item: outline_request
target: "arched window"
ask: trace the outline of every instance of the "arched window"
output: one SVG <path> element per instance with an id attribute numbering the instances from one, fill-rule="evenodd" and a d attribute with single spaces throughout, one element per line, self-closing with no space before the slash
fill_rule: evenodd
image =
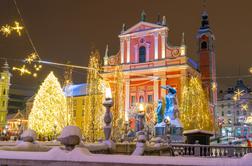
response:
<path id="1" fill-rule="evenodd" d="M 201 44 L 201 49 L 207 49 L 207 42 L 205 41 L 204 40 Z"/>
<path id="2" fill-rule="evenodd" d="M 144 98 L 145 97 L 141 96 L 139 98 L 139 103 L 143 103 L 144 102 Z"/>
<path id="3" fill-rule="evenodd" d="M 139 63 L 143 63 L 146 62 L 146 48 L 143 46 L 142 45 L 139 49 Z"/>

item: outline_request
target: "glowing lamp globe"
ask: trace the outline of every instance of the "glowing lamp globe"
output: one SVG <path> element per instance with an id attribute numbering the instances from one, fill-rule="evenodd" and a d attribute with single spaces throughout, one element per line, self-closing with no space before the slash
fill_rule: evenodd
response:
<path id="1" fill-rule="evenodd" d="M 106 88 L 105 94 L 105 98 L 108 99 L 112 99 L 112 95 L 111 88 Z"/>
<path id="2" fill-rule="evenodd" d="M 251 68 L 250 66 L 249 71 L 252 75 L 252 67 Z"/>

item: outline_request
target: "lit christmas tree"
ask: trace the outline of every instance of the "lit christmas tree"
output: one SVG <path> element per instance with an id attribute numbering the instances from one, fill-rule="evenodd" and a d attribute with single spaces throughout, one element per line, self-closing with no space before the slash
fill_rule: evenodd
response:
<path id="1" fill-rule="evenodd" d="M 124 88 L 123 81 L 124 83 L 124 77 L 122 71 L 121 66 L 116 66 L 115 72 L 114 74 L 113 83 L 111 84 L 113 89 L 113 96 L 114 104 L 111 110 L 113 115 L 112 125 L 113 127 L 112 134 L 112 138 L 116 140 L 120 139 L 123 131 L 125 119 L 124 103 L 125 99 Z"/>
<path id="2" fill-rule="evenodd" d="M 185 82 L 181 95 L 180 108 L 180 119 L 183 124 L 185 130 L 199 129 L 211 131 L 213 130 L 213 117 L 211 113 L 210 112 L 209 106 L 209 102 L 205 92 L 203 90 L 201 81 L 196 77 L 192 77 L 187 81 L 189 82 Z"/>
<path id="3" fill-rule="evenodd" d="M 39 136 L 42 137 L 47 137 L 50 139 L 59 134 L 62 130 L 68 123 L 70 119 L 68 115 L 65 96 L 61 88 L 60 84 L 58 80 L 54 75 L 52 71 L 50 73 L 44 81 L 40 87 L 38 92 L 35 97 L 34 103 L 30 114 L 28 120 L 28 127 L 36 131 Z"/>
<path id="4" fill-rule="evenodd" d="M 99 139 L 104 137 L 103 129 L 103 125 L 104 109 L 102 104 L 103 100 L 102 83 L 102 79 L 99 73 L 101 69 L 99 59 L 100 61 L 100 56 L 99 52 L 96 50 L 91 52 L 89 63 L 88 67 L 89 67 L 87 82 L 88 86 L 87 93 L 88 91 L 88 96 L 86 97 L 84 109 L 84 120 L 83 131 L 85 138 L 87 142 L 93 142 Z"/>

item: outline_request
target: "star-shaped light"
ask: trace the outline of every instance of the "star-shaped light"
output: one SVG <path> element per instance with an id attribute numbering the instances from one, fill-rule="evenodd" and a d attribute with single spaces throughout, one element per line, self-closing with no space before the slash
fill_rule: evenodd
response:
<path id="1" fill-rule="evenodd" d="M 15 31 L 16 31 L 19 36 L 21 36 L 21 29 L 22 31 L 24 27 L 22 26 L 20 26 L 19 22 L 15 21 L 14 23 L 15 25 L 11 28 Z"/>
<path id="2" fill-rule="evenodd" d="M 0 30 L 5 37 L 7 37 L 11 34 L 12 30 L 12 27 L 8 25 L 4 25 L 6 26 L 2 26 Z"/>
<path id="3" fill-rule="evenodd" d="M 240 100 L 240 97 L 244 95 L 244 90 L 240 91 L 242 90 L 238 89 L 235 91 L 235 95 L 236 95 L 238 100 Z"/>
<path id="4" fill-rule="evenodd" d="M 242 104 L 241 106 L 241 110 L 247 111 L 248 109 L 248 104 Z"/>
<path id="5" fill-rule="evenodd" d="M 31 73 L 26 67 L 24 64 L 21 68 L 15 67 L 13 67 L 13 70 L 15 70 L 19 71 L 21 76 L 25 74 L 26 74 L 30 75 Z"/>

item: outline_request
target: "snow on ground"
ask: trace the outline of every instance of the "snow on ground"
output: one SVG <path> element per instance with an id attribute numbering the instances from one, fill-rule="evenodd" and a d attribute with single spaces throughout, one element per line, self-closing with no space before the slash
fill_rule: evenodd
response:
<path id="1" fill-rule="evenodd" d="M 63 161 L 77 161 L 84 162 L 107 163 L 113 163 L 118 164 L 122 163 L 143 164 L 148 164 L 157 165 L 161 164 L 163 165 L 167 164 L 174 165 L 180 165 L 211 166 L 215 165 L 232 166 L 247 166 L 251 165 L 252 161 L 252 154 L 247 154 L 242 158 L 217 158 L 195 157 L 184 157 L 180 156 L 176 157 L 162 156 L 140 156 L 118 155 L 91 154 L 84 148 L 76 148 L 71 151 L 65 151 L 58 147 L 53 147 L 50 151 L 46 152 L 24 152 L 4 151 L 0 151 L 0 159 L 10 159 L 33 160 L 40 160 Z"/>

